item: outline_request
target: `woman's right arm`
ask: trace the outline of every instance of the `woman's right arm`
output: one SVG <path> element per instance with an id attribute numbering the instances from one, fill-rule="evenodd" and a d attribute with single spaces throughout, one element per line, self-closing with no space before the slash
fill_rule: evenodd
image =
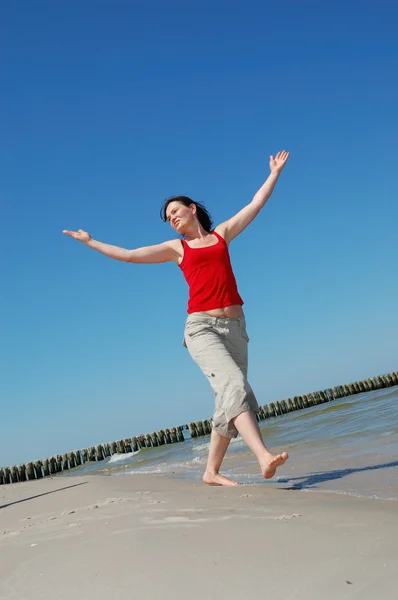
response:
<path id="1" fill-rule="evenodd" d="M 126 249 L 116 246 L 111 245 L 92 239 L 89 233 L 82 230 L 76 232 L 64 229 L 63 233 L 79 241 L 105 255 L 109 257 L 120 261 L 141 264 L 148 264 L 161 263 L 171 261 L 178 263 L 181 255 L 182 246 L 179 240 L 173 240 L 154 245 L 131 250 Z"/>

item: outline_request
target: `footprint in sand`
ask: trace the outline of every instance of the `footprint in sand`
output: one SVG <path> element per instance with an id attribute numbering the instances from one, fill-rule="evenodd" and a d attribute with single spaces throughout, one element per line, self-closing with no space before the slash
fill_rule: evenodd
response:
<path id="1" fill-rule="evenodd" d="M 13 530 L 5 530 L 2 535 L 9 536 L 15 536 L 19 534 L 20 532 Z"/>

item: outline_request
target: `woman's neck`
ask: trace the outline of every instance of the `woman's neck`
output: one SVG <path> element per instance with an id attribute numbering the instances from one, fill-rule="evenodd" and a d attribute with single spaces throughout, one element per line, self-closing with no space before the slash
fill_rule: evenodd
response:
<path id="1" fill-rule="evenodd" d="M 210 233 L 204 230 L 202 226 L 198 223 L 197 225 L 193 225 L 185 234 L 185 240 L 204 239 L 211 234 Z"/>

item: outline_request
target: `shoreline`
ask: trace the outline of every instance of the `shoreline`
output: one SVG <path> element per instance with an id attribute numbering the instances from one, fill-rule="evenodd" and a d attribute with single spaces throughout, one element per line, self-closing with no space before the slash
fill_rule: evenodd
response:
<path id="1" fill-rule="evenodd" d="M 211 419 L 206 419 L 202 421 L 191 422 L 187 424 L 141 435 L 131 438 L 126 438 L 60 454 L 22 464 L 0 467 L 0 484 L 17 483 L 28 480 L 32 481 L 74 469 L 82 465 L 92 462 L 100 462 L 116 454 L 128 453 L 132 451 L 136 453 L 141 449 L 158 447 L 169 444 L 174 444 L 186 441 L 183 433 L 183 429 L 189 429 L 191 439 L 201 438 L 211 432 Z M 398 372 L 392 372 L 384 375 L 327 389 L 300 395 L 263 405 L 259 407 L 258 417 L 260 422 L 270 418 L 283 416 L 293 412 L 326 404 L 344 398 L 350 398 L 356 395 L 376 391 L 398 387 Z"/>
<path id="2" fill-rule="evenodd" d="M 146 598 L 240 598 L 244 595 L 250 599 L 265 593 L 275 600 L 374 598 L 375 594 L 387 600 L 394 597 L 397 579 L 395 572 L 398 555 L 395 538 L 398 517 L 395 505 L 391 500 L 356 497 L 325 492 L 304 493 L 300 490 L 284 490 L 261 484 L 240 485 L 232 488 L 215 487 L 184 481 L 164 475 L 107 476 L 88 475 L 48 478 L 32 482 L 23 482 L 0 488 L 0 597 L 5 600 L 65 600 L 73 595 L 79 600 L 101 600 L 117 594 L 139 594 Z"/>

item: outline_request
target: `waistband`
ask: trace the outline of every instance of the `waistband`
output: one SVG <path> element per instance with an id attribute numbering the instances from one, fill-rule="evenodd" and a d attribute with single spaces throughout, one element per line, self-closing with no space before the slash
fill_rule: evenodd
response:
<path id="1" fill-rule="evenodd" d="M 196 322 L 203 323 L 214 326 L 226 326 L 232 323 L 241 323 L 245 324 L 246 320 L 244 315 L 232 318 L 222 317 L 214 317 L 205 313 L 196 312 L 198 313 L 189 314 L 186 320 L 186 324 L 192 322 Z"/>

